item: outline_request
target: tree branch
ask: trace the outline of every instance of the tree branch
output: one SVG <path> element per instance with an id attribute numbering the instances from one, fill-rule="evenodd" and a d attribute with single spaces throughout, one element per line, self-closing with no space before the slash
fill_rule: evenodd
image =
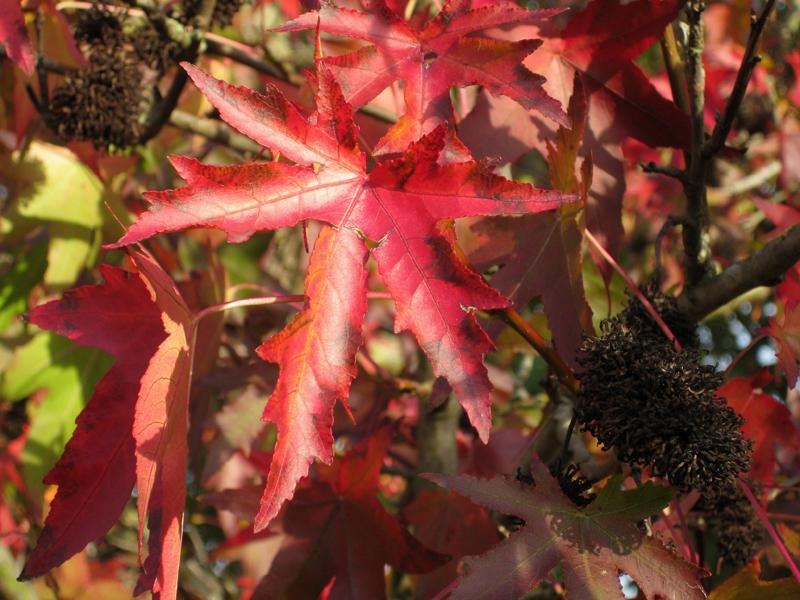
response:
<path id="1" fill-rule="evenodd" d="M 758 42 L 776 0 L 768 0 L 757 19 L 753 13 L 751 17 L 751 27 L 745 52 L 731 95 L 728 99 L 723 115 L 718 121 L 710 139 L 703 149 L 703 157 L 711 157 L 717 153 L 723 148 L 747 89 L 750 79 L 755 68 L 761 62 L 761 57 L 756 54 Z"/>
<path id="2" fill-rule="evenodd" d="M 773 286 L 780 282 L 782 277 L 800 258 L 800 225 L 795 225 L 787 230 L 779 237 L 769 242 L 760 250 L 748 258 L 733 264 L 718 275 L 684 291 L 678 299 L 680 308 L 693 318 L 699 320 L 723 305 L 754 288 L 761 286 Z"/>
<path id="3" fill-rule="evenodd" d="M 514 308 L 489 311 L 490 314 L 501 319 L 525 339 L 549 365 L 561 383 L 569 390 L 574 393 L 579 389 L 580 384 L 571 368 L 565 363 L 563 359 L 544 339 L 531 325 L 527 323 Z"/>
<path id="4" fill-rule="evenodd" d="M 689 31 L 687 73 L 688 77 L 689 111 L 692 136 L 686 182 L 684 186 L 687 199 L 686 221 L 683 228 L 683 243 L 685 254 L 685 273 L 689 285 L 695 285 L 705 276 L 710 256 L 710 246 L 708 236 L 709 219 L 706 192 L 706 176 L 709 162 L 703 152 L 705 140 L 704 111 L 705 72 L 703 62 L 704 38 L 705 33 L 702 14 L 705 9 L 705 0 L 691 0 L 686 9 Z"/>
<path id="5" fill-rule="evenodd" d="M 180 110 L 173 110 L 169 118 L 169 124 L 181 129 L 204 137 L 211 141 L 225 145 L 235 150 L 248 153 L 257 154 L 263 150 L 261 146 L 249 138 L 236 132 L 231 128 L 222 122 L 193 115 Z M 268 158 L 269 153 L 264 151 Z"/>

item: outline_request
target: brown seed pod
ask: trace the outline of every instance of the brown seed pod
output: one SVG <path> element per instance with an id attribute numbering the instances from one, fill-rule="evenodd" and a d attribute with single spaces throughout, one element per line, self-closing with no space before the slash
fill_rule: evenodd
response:
<path id="1" fill-rule="evenodd" d="M 91 141 L 97 148 L 118 149 L 130 147 L 137 142 L 139 131 L 138 118 L 142 95 L 139 68 L 118 52 L 106 54 L 95 52 L 90 55 L 87 66 L 76 72 L 67 76 L 64 82 L 54 89 L 45 118 L 46 123 L 65 140 Z"/>
<path id="2" fill-rule="evenodd" d="M 235 15 L 244 4 L 252 4 L 253 0 L 217 0 L 211 20 L 213 24 L 224 27 L 231 23 Z M 202 0 L 184 0 L 183 6 L 186 17 L 191 19 L 197 16 L 202 4 Z"/>
<path id="3" fill-rule="evenodd" d="M 715 393 L 723 380 L 713 367 L 700 365 L 700 356 L 690 323 L 678 313 L 673 301 L 651 288 L 645 288 L 645 292 L 684 346 L 680 353 L 676 350 L 637 299 L 631 299 L 626 310 L 601 324 L 603 336 L 586 338 L 581 345 L 578 357 L 581 386 L 577 400 L 576 415 L 583 428 L 593 434 L 605 449 L 614 448 L 621 461 L 650 468 L 652 475 L 666 478 L 673 485 L 684 491 L 694 488 L 712 498 L 718 491 L 731 489 L 740 474 L 750 469 L 750 444 L 741 433 L 742 418 Z"/>
<path id="4" fill-rule="evenodd" d="M 734 568 L 742 567 L 750 561 L 758 551 L 763 541 L 764 530 L 745 494 L 737 487 L 735 487 L 711 500 L 703 499 L 695 508 L 700 511 L 706 512 L 705 520 L 710 531 L 716 535 L 720 557 L 727 563 Z"/>

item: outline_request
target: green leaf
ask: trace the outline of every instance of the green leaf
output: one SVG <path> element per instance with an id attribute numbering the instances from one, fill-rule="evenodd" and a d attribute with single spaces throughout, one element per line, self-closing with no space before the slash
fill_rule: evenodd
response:
<path id="1" fill-rule="evenodd" d="M 32 409 L 31 424 L 27 441 L 21 456 L 24 478 L 29 489 L 35 497 L 43 492 L 42 479 L 60 456 L 75 427 L 75 419 L 91 396 L 95 386 L 112 364 L 114 360 L 99 349 L 79 347 L 69 340 L 48 332 L 41 332 L 24 345 L 17 349 L 0 382 L 0 395 L 11 401 L 17 401 L 29 396 L 39 390 L 47 390 L 40 404 Z"/>
<path id="2" fill-rule="evenodd" d="M 48 265 L 44 277 L 45 283 L 55 288 L 64 288 L 74 283 L 84 266 L 91 261 L 98 242 L 98 232 L 102 224 L 102 204 L 104 189 L 100 180 L 71 152 L 65 148 L 34 141 L 21 163 L 17 163 L 18 158 L 10 158 L 0 166 L 0 172 L 10 177 L 13 201 L 7 212 L 0 221 L 0 232 L 12 235 L 12 239 L 17 239 L 41 224 L 48 224 L 51 241 L 48 254 Z"/>
<path id="3" fill-rule="evenodd" d="M 42 242 L 31 248 L 25 248 L 16 252 L 13 257 L 13 263 L 9 271 L 4 274 L 0 286 L 0 331 L 6 330 L 14 317 L 24 312 L 27 308 L 27 298 L 34 286 L 41 281 L 47 266 L 46 255 L 48 246 Z"/>

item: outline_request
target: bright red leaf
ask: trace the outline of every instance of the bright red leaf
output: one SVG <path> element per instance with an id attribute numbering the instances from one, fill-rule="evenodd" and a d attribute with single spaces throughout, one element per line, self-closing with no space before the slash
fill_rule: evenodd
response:
<path id="1" fill-rule="evenodd" d="M 377 496 L 381 465 L 394 435 L 389 427 L 374 433 L 330 467 L 319 466 L 317 480 L 310 486 L 301 488 L 286 509 L 281 524 L 286 537 L 266 576 L 255 590 L 254 597 L 266 600 L 274 598 L 317 598 L 323 590 L 333 582 L 328 597 L 371 600 L 385 597 L 384 565 L 389 564 L 407 573 L 417 573 L 431 570 L 445 562 L 445 557 L 428 549 L 413 537 L 382 505 Z"/>
<path id="2" fill-rule="evenodd" d="M 767 370 L 763 370 L 755 375 L 747 377 L 734 377 L 719 388 L 718 392 L 745 420 L 742 430 L 746 436 L 754 442 L 752 466 L 750 476 L 767 485 L 774 483 L 776 460 L 776 443 L 788 448 L 800 450 L 800 436 L 792 420 L 792 416 L 787 406 L 760 389 L 773 379 Z"/>
<path id="3" fill-rule="evenodd" d="M 11 60 L 23 70 L 28 75 L 32 74 L 35 67 L 35 59 L 21 7 L 20 0 L 0 0 L 0 42 Z"/>
<path id="4" fill-rule="evenodd" d="M 451 597 L 455 600 L 476 599 L 515 600 L 530 591 L 558 565 L 562 565 L 564 584 L 569 598 L 600 600 L 623 597 L 619 579 L 621 571 L 630 575 L 647 598 L 702 599 L 706 597 L 699 579 L 701 572 L 664 547 L 659 540 L 643 534 L 636 523 L 659 512 L 670 499 L 669 489 L 648 483 L 636 490 L 621 491 L 619 477 L 611 479 L 591 504 L 581 510 L 564 495 L 558 483 L 539 460 L 532 464 L 533 486 L 507 476 L 484 480 L 468 476 L 426 475 L 429 479 L 499 513 L 520 517 L 525 523 L 523 527 L 483 555 L 466 559 L 467 574 L 462 576 Z"/>
<path id="5" fill-rule="evenodd" d="M 277 425 L 278 436 L 260 509 L 256 521 L 258 530 L 275 517 L 284 501 L 292 496 L 296 483 L 308 473 L 309 465 L 316 458 L 329 464 L 333 458 L 333 410 L 336 400 L 347 401 L 351 381 L 355 375 L 354 355 L 362 342 L 361 329 L 367 306 L 365 264 L 368 256 L 366 245 L 353 231 L 326 226 L 320 233 L 310 259 L 305 288 L 309 301 L 308 306 L 285 329 L 261 346 L 258 351 L 263 359 L 280 364 L 280 375 L 274 391 L 267 404 L 262 418 Z"/>
<path id="6" fill-rule="evenodd" d="M 42 532 L 23 569 L 22 578 L 35 577 L 62 563 L 89 543 L 105 534 L 113 525 L 136 485 L 139 495 L 140 537 L 146 524 L 150 531 L 149 553 L 137 588 L 150 589 L 161 599 L 176 598 L 185 490 L 187 404 L 189 361 L 187 335 L 188 313 L 170 277 L 147 255 L 135 252 L 130 255 L 139 272 L 133 273 L 103 264 L 100 270 L 106 282 L 102 285 L 88 286 L 65 292 L 63 299 L 33 309 L 30 321 L 72 339 L 80 345 L 100 348 L 116 357 L 115 365 L 98 384 L 90 401 L 77 420 L 77 427 L 60 460 L 45 478 L 45 483 L 59 486 Z"/>
<path id="7" fill-rule="evenodd" d="M 507 301 L 460 261 L 447 238 L 438 230 L 440 219 L 476 215 L 522 214 L 552 209 L 572 198 L 494 176 L 489 165 L 481 162 L 437 163 L 444 144 L 445 128 L 439 127 L 396 158 L 383 160 L 367 173 L 350 108 L 332 74 L 323 66 L 318 73 L 317 111 L 307 118 L 273 86 L 264 95 L 214 79 L 189 64 L 186 68 L 228 123 L 300 165 L 272 162 L 221 167 L 205 165 L 187 158 L 173 158 L 173 164 L 189 185 L 179 190 L 147 193 L 151 211 L 142 214 L 117 245 L 129 244 L 159 233 L 194 226 L 211 226 L 224 230 L 232 241 L 243 241 L 257 231 L 293 225 L 305 219 L 321 219 L 339 228 L 347 241 L 337 241 L 350 257 L 320 258 L 323 280 L 329 269 L 357 269 L 354 252 L 359 244 L 352 236 L 362 236 L 376 243 L 371 252 L 397 306 L 395 330 L 411 330 L 430 360 L 435 374 L 447 379 L 483 440 L 487 439 L 491 423 L 490 386 L 482 355 L 493 346 L 478 324 L 472 310 L 506 307 Z M 360 284 L 336 280 L 334 291 L 326 283 L 319 289 L 347 295 L 313 309 L 306 315 L 351 322 L 361 309 Z M 308 395 L 324 378 L 340 397 L 346 390 L 346 372 L 326 373 L 318 372 L 325 359 L 314 358 L 316 382 L 296 399 L 296 406 L 312 406 L 315 414 L 331 401 Z M 293 447 L 297 457 L 330 457 L 318 437 L 292 436 L 307 448 Z M 355 329 L 345 336 L 327 336 L 325 350 L 332 353 L 334 339 L 340 346 L 335 353 L 337 357 L 352 357 Z M 268 419 L 289 418 L 295 409 L 269 406 L 265 415 Z M 256 527 L 263 528 L 278 506 L 266 506 Z M 312 369 L 304 367 L 286 375 L 288 383 L 298 376 L 312 376 Z M 288 483 L 301 475 L 299 461 L 295 461 Z M 286 433 L 300 423 L 290 419 L 279 430 Z M 266 497 L 287 494 L 268 487 Z M 269 485 L 276 485 L 284 475 L 279 470 Z M 289 464 L 279 460 L 275 469 L 283 469 Z M 277 357 L 268 344 L 267 357 Z M 327 366 L 344 364 L 336 358 Z M 291 326 L 285 335 L 294 336 Z"/>
<path id="8" fill-rule="evenodd" d="M 430 132 L 445 121 L 454 122 L 449 90 L 452 86 L 482 85 L 493 94 L 506 96 L 527 109 L 535 109 L 557 123 L 565 123 L 561 105 L 542 90 L 544 79 L 528 71 L 521 62 L 541 44 L 541 40 L 503 41 L 485 37 L 479 33 L 488 28 L 522 22 L 544 22 L 559 10 L 528 11 L 507 0 L 477 6 L 470 0 L 449 0 L 435 17 L 422 24 L 418 17 L 408 22 L 380 2 L 372 2 L 368 13 L 326 4 L 318 11 L 309 12 L 279 27 L 275 31 L 293 31 L 318 28 L 325 32 L 364 40 L 370 44 L 351 53 L 322 60 L 337 74 L 347 101 L 357 106 L 367 103 L 395 81 L 404 81 L 405 113 L 375 148 L 378 153 L 403 151 L 407 145 Z"/>

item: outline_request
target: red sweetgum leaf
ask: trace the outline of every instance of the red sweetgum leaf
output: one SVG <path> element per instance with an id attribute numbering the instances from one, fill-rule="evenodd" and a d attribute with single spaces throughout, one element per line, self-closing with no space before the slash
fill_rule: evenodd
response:
<path id="1" fill-rule="evenodd" d="M 81 550 L 88 543 L 104 535 L 112 526 L 130 497 L 135 481 L 135 441 L 132 435 L 132 426 L 140 379 L 147 369 L 151 356 L 166 336 L 158 307 L 154 304 L 146 283 L 140 276 L 108 265 L 101 265 L 104 285 L 87 286 L 67 291 L 61 299 L 37 307 L 30 312 L 30 322 L 74 340 L 78 345 L 99 348 L 115 357 L 116 363 L 96 386 L 94 394 L 77 419 L 77 427 L 62 456 L 43 481 L 49 485 L 57 485 L 58 489 L 36 546 L 29 556 L 20 577 L 24 579 L 40 576 Z M 126 311 L 116 310 L 122 303 Z"/>
<path id="2" fill-rule="evenodd" d="M 482 355 L 493 346 L 473 315 L 473 310 L 505 307 L 509 302 L 463 264 L 438 226 L 441 220 L 463 216 L 517 214 L 545 211 L 559 206 L 573 197 L 494 176 L 489 164 L 476 161 L 437 163 L 445 143 L 446 128 L 440 127 L 410 146 L 400 157 L 381 160 L 367 173 L 365 156 L 358 147 L 352 112 L 330 70 L 320 65 L 318 72 L 317 110 L 307 118 L 275 88 L 268 86 L 264 95 L 219 81 L 188 64 L 184 67 L 220 112 L 223 119 L 255 140 L 299 164 L 271 162 L 220 167 L 203 165 L 189 158 L 173 158 L 173 163 L 189 186 L 177 190 L 147 193 L 151 206 L 115 246 L 136 242 L 158 233 L 195 226 L 214 227 L 225 231 L 232 241 L 243 241 L 257 231 L 293 225 L 305 219 L 319 219 L 337 227 L 342 235 L 364 237 L 375 242 L 371 252 L 397 308 L 395 331 L 412 330 L 431 363 L 435 375 L 446 378 L 484 442 L 491 426 L 490 385 Z M 277 485 L 291 464 L 290 483 L 306 472 L 300 464 L 314 456 L 330 457 L 331 437 L 322 438 L 315 436 L 302 442 L 312 444 L 289 462 L 278 459 L 270 485 Z M 270 421 L 292 416 L 302 406 L 312 406 L 317 417 L 323 412 L 318 398 L 304 393 L 291 397 L 292 408 L 269 404 L 264 416 Z M 320 304 L 306 316 L 336 320 L 335 305 L 360 305 L 356 288 L 350 286 L 335 303 Z M 335 339 L 337 356 L 351 356 L 351 336 L 330 337 L 325 352 L 332 352 Z M 340 373 L 313 372 L 313 376 L 333 383 L 338 394 L 347 392 Z M 278 431 L 296 440 L 300 436 L 291 429 L 308 420 L 290 421 Z M 270 503 L 256 524 L 261 529 L 278 508 Z M 286 377 L 311 376 L 312 371 L 304 367 Z M 290 495 L 288 484 L 281 484 L 280 498 Z M 342 268 L 338 257 L 327 268 Z M 294 325 L 283 335 L 291 336 L 300 325 Z M 354 248 L 351 238 L 342 248 Z"/>
<path id="3" fill-rule="evenodd" d="M 329 467 L 320 466 L 317 479 L 310 487 L 302 487 L 287 506 L 282 518 L 282 529 L 286 536 L 270 570 L 254 591 L 254 597 L 264 600 L 275 598 L 317 598 L 333 581 L 329 598 L 385 599 L 384 565 L 388 564 L 409 574 L 428 571 L 444 563 L 447 558 L 421 545 L 383 506 L 377 496 L 381 465 L 393 437 L 392 429 L 385 428 L 376 432 Z"/>
<path id="4" fill-rule="evenodd" d="M 117 361 L 97 386 L 93 396 L 77 420 L 77 427 L 60 460 L 45 478 L 45 483 L 59 486 L 41 535 L 22 572 L 21 579 L 40 576 L 110 530 L 129 498 L 135 483 L 139 492 L 140 535 L 147 521 L 150 531 L 150 552 L 137 588 L 151 588 L 157 598 L 176 598 L 186 477 L 186 406 L 189 366 L 185 330 L 188 312 L 167 275 L 148 255 L 132 251 L 130 255 L 139 272 L 133 273 L 103 264 L 100 270 L 106 283 L 67 291 L 61 299 L 36 308 L 30 313 L 31 322 L 74 340 L 79 345 L 99 348 L 114 356 Z"/>
<path id="5" fill-rule="evenodd" d="M 0 0 L 0 42 L 4 47 L 10 59 L 28 75 L 32 74 L 35 67 L 35 58 L 19 0 Z"/>
<path id="6" fill-rule="evenodd" d="M 718 389 L 718 394 L 726 399 L 730 405 L 746 420 L 742 428 L 743 434 L 754 442 L 752 467 L 749 476 L 767 485 L 774 483 L 776 461 L 775 448 L 776 443 L 788 448 L 800 450 L 800 434 L 793 423 L 791 414 L 787 406 L 760 389 L 771 381 L 771 374 L 765 369 L 752 376 L 732 378 Z"/>
<path id="7" fill-rule="evenodd" d="M 417 577 L 415 588 L 418 598 L 431 598 L 455 579 L 458 573 L 459 559 L 466 555 L 483 553 L 491 548 L 500 539 L 496 522 L 491 517 L 486 509 L 471 502 L 465 497 L 437 488 L 423 490 L 405 508 L 403 512 L 408 521 L 414 528 L 418 539 L 432 549 L 452 558 L 446 564 L 435 570 Z"/>
<path id="8" fill-rule="evenodd" d="M 371 12 L 363 12 L 327 4 L 317 11 L 308 12 L 276 29 L 281 32 L 315 29 L 337 35 L 361 39 L 369 43 L 355 52 L 322 59 L 337 75 L 347 101 L 358 107 L 367 103 L 395 81 L 403 80 L 406 112 L 376 146 L 376 153 L 398 152 L 446 121 L 454 122 L 449 90 L 454 86 L 482 85 L 493 94 L 506 96 L 528 109 L 535 109 L 557 123 L 565 123 L 562 107 L 542 90 L 543 79 L 522 67 L 522 61 L 540 46 L 542 40 L 505 41 L 490 39 L 480 34 L 482 30 L 511 23 L 544 21 L 562 11 L 554 10 L 528 11 L 507 0 L 501 0 L 476 7 L 471 0 L 449 0 L 435 17 L 422 24 L 418 18 L 409 22 L 394 13 L 382 2 L 370 3 Z"/>
<path id="9" fill-rule="evenodd" d="M 283 330 L 261 346 L 257 351 L 263 359 L 279 364 L 280 372 L 275 389 L 264 410 L 263 420 L 277 425 L 278 436 L 260 509 L 255 521 L 255 531 L 261 530 L 276 516 L 284 501 L 292 497 L 297 482 L 308 474 L 309 466 L 316 458 L 329 464 L 333 458 L 333 411 L 336 400 L 347 401 L 350 384 L 355 375 L 355 355 L 362 342 L 361 329 L 367 306 L 367 286 L 365 265 L 368 255 L 366 245 L 353 231 L 326 226 L 320 232 L 311 255 L 305 285 L 309 305 Z"/>
<path id="10" fill-rule="evenodd" d="M 188 409 L 191 375 L 192 315 L 173 281 L 149 255 L 135 254 L 135 263 L 149 283 L 154 301 L 161 311 L 161 319 L 167 336 L 154 352 L 147 370 L 141 379 L 133 425 L 133 435 L 136 442 L 136 487 L 138 492 L 139 548 L 141 556 L 145 523 L 149 531 L 148 553 L 134 593 L 152 590 L 154 598 L 170 600 L 176 597 L 180 564 L 188 448 Z"/>
<path id="11" fill-rule="evenodd" d="M 619 477 L 612 478 L 588 507 L 580 509 L 564 495 L 558 483 L 539 460 L 532 464 L 533 486 L 507 476 L 484 480 L 468 476 L 425 475 L 431 480 L 501 514 L 514 515 L 524 520 L 525 525 L 485 554 L 465 559 L 467 571 L 451 595 L 454 600 L 476 599 L 516 600 L 540 583 L 558 565 L 562 565 L 564 585 L 570 600 L 606 600 L 623 597 L 618 575 L 623 572 L 631 576 L 647 598 L 702 599 L 706 597 L 699 576 L 703 573 L 665 548 L 658 539 L 645 536 L 637 525 L 638 521 L 658 513 L 668 503 L 671 493 L 668 488 L 658 487 L 650 483 L 636 490 L 621 491 Z"/>

